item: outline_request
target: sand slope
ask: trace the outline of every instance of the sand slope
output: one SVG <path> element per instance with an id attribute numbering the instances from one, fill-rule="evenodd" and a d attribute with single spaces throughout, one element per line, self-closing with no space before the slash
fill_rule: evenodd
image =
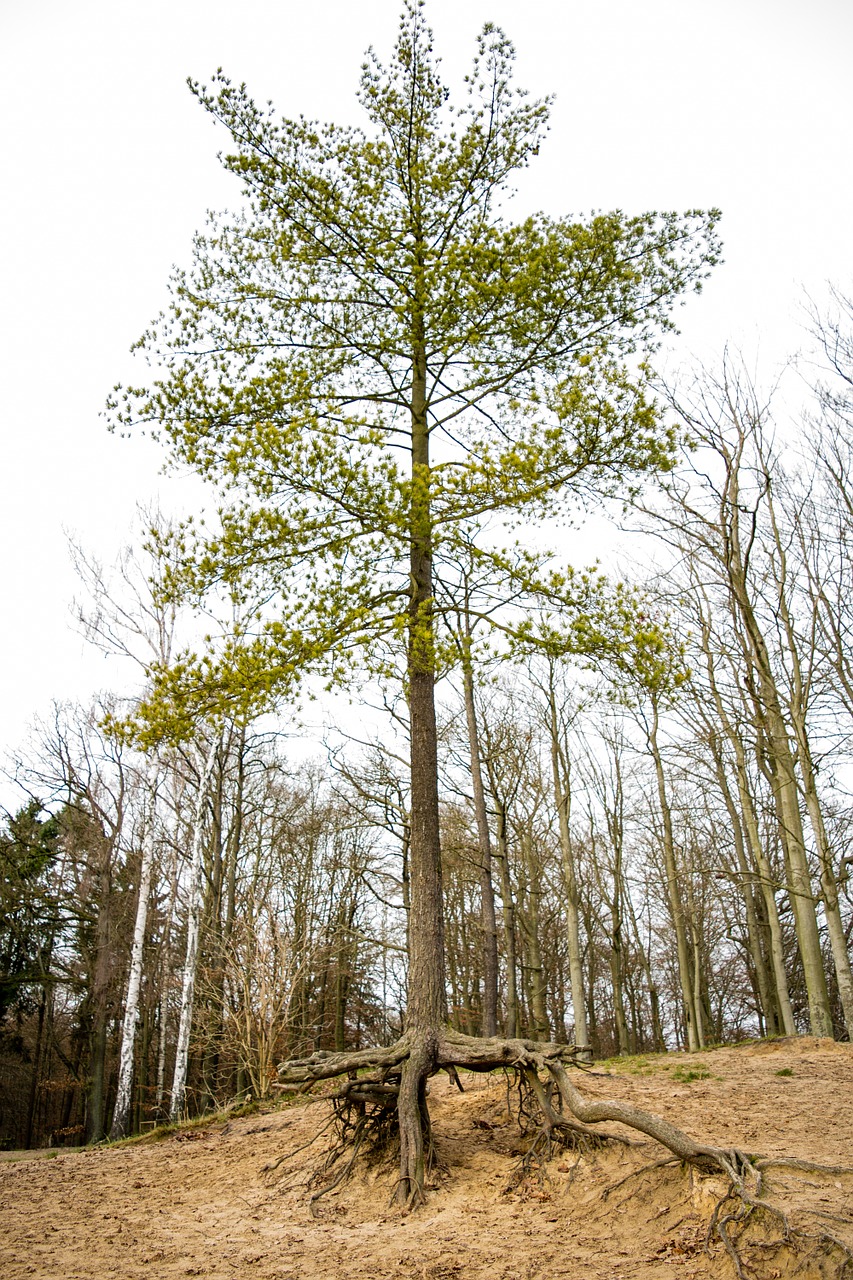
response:
<path id="1" fill-rule="evenodd" d="M 463 1076 L 467 1092 L 460 1096 L 443 1076 L 432 1083 L 431 1104 L 443 1167 L 425 1208 L 408 1216 L 389 1206 L 394 1174 L 388 1167 L 363 1170 L 343 1188 L 319 1201 L 317 1219 L 308 1212 L 304 1178 L 322 1151 L 325 1138 L 269 1174 L 261 1167 L 310 1140 L 325 1123 L 329 1104 L 319 1101 L 185 1131 L 160 1142 L 29 1159 L 9 1157 L 0 1162 L 0 1277 L 75 1280 L 164 1280 L 195 1275 L 210 1280 L 344 1280 L 410 1277 L 414 1280 L 555 1280 L 559 1277 L 613 1280 L 733 1276 L 733 1266 L 720 1245 L 704 1252 L 705 1231 L 723 1181 L 676 1167 L 639 1171 L 665 1154 L 654 1143 L 582 1154 L 558 1152 L 547 1167 L 544 1178 L 512 1179 L 523 1144 L 507 1112 L 506 1087 L 498 1081 Z M 827 1164 L 853 1166 L 853 1046 L 804 1038 L 636 1061 L 623 1068 L 600 1068 L 580 1082 L 590 1096 L 617 1096 L 664 1116 L 701 1139 L 771 1155 L 790 1155 Z M 827 1231 L 853 1249 L 853 1175 L 780 1169 L 769 1172 L 771 1194 L 802 1232 Z M 743 1244 L 743 1258 L 756 1277 L 837 1275 L 840 1254 L 813 1240 L 779 1248 L 777 1227 L 755 1220 Z"/>

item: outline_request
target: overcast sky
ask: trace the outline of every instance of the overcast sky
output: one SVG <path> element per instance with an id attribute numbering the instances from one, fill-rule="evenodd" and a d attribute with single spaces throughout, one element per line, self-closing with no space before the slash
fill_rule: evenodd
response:
<path id="1" fill-rule="evenodd" d="M 128 348 L 165 301 L 170 265 L 187 261 L 191 235 L 210 208 L 237 204 L 237 193 L 215 158 L 225 141 L 186 90 L 186 76 L 207 79 L 218 66 L 286 114 L 357 123 L 355 92 L 363 53 L 371 43 L 385 57 L 396 36 L 399 0 L 240 0 L 0 0 L 2 327 L 2 659 L 0 663 L 0 749 L 17 746 L 33 713 L 45 713 L 52 699 L 78 698 L 120 676 L 85 647 L 70 625 L 69 604 L 75 590 L 66 533 L 107 560 L 130 536 L 134 505 L 156 497 L 173 513 L 200 499 L 196 484 L 158 475 L 161 457 L 153 444 L 108 436 L 100 413 L 112 384 L 134 374 Z M 801 307 L 804 290 L 820 300 L 827 281 L 853 288 L 853 75 L 853 4 L 848 0 L 560 0 L 430 0 L 427 9 L 449 84 L 457 86 L 472 56 L 475 34 L 486 20 L 502 26 L 518 47 L 517 80 L 535 95 L 556 94 L 551 134 L 518 199 L 554 215 L 617 207 L 630 211 L 721 206 L 725 258 L 701 297 L 684 308 L 677 357 L 716 361 L 726 340 L 738 344 L 766 375 L 803 342 Z"/>

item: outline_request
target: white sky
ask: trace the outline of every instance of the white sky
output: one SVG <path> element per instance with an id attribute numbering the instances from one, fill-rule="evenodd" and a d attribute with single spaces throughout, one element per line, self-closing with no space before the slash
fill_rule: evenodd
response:
<path id="1" fill-rule="evenodd" d="M 359 119 L 354 94 L 364 49 L 371 43 L 386 57 L 396 35 L 400 0 L 240 0 L 0 0 L 0 119 L 2 294 L 0 313 L 2 625 L 0 632 L 0 749 L 19 745 L 32 714 L 46 712 L 52 698 L 80 698 L 119 677 L 73 633 L 68 607 L 75 590 L 64 529 L 107 560 L 128 539 L 135 503 L 155 497 L 175 513 L 198 499 L 196 484 L 158 476 L 161 455 L 151 444 L 109 436 L 99 415 L 111 385 L 134 374 L 128 348 L 165 301 L 170 264 L 187 261 L 190 238 L 209 208 L 237 204 L 239 195 L 214 158 L 225 141 L 185 89 L 186 75 L 206 80 L 218 66 L 283 112 L 345 122 Z M 683 318 L 679 352 L 713 363 L 729 339 L 768 370 L 803 342 L 799 310 L 804 290 L 820 299 L 827 280 L 853 288 L 853 74 L 853 4 L 848 0 L 535 0 L 429 0 L 427 10 L 450 87 L 459 83 L 473 52 L 475 34 L 487 19 L 503 27 L 516 44 L 518 81 L 536 95 L 557 94 L 550 139 L 523 184 L 522 200 L 555 215 L 619 206 L 629 211 L 721 206 L 726 260 Z"/>

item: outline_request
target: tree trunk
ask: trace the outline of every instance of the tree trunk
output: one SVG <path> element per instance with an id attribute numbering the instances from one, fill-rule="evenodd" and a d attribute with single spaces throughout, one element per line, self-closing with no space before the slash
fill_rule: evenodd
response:
<path id="1" fill-rule="evenodd" d="M 614 894 L 614 901 L 612 905 L 609 958 L 613 996 L 616 1036 L 619 1055 L 628 1055 L 631 1050 L 625 1008 L 623 974 L 623 946 L 622 942 L 621 893 L 617 890 Z"/>
<path id="2" fill-rule="evenodd" d="M 146 780 L 146 788 L 148 792 L 137 905 L 122 1033 L 117 1092 L 110 1135 L 112 1141 L 126 1137 L 129 1131 L 132 1099 L 134 1052 L 142 976 L 143 959 L 149 900 L 156 844 L 155 839 L 156 800 L 158 780 L 158 763 L 155 757 L 150 763 Z"/>
<path id="3" fill-rule="evenodd" d="M 747 684 L 753 704 L 757 726 L 763 738 L 759 753 L 759 764 L 771 785 L 782 844 L 785 852 L 788 884 L 807 989 L 811 1034 L 819 1036 L 832 1036 L 832 1023 L 813 894 L 800 816 L 798 787 L 792 753 L 769 653 L 751 598 L 746 568 L 748 561 L 741 546 L 740 519 L 739 455 L 727 457 L 728 471 L 725 495 L 726 564 L 732 611 L 741 624 L 738 631 L 749 674 Z"/>
<path id="4" fill-rule="evenodd" d="M 194 815 L 190 866 L 188 923 L 179 1026 L 170 1107 L 170 1119 L 174 1124 L 180 1117 L 184 1109 L 190 1034 L 193 1012 L 203 890 L 202 883 L 202 861 L 204 826 L 204 815 L 208 789 L 213 775 L 219 747 L 218 734 L 213 737 L 199 785 Z"/>
<path id="5" fill-rule="evenodd" d="M 731 826 L 742 896 L 746 915 L 748 948 L 753 968 L 762 1018 L 765 1024 L 771 1028 L 774 1035 L 782 1031 L 776 994 L 765 960 L 761 944 L 761 933 L 755 908 L 754 889 L 754 874 L 747 861 L 741 816 L 734 802 L 721 753 L 713 740 L 711 746 L 714 757 L 718 785 L 723 796 Z"/>
<path id="6" fill-rule="evenodd" d="M 564 756 L 560 736 L 552 667 L 549 671 L 548 703 L 548 717 L 550 740 L 550 754 L 555 803 L 557 811 L 564 885 L 566 896 L 566 921 L 572 1006 L 574 1019 L 574 1043 L 581 1049 L 589 1048 L 589 1040 L 584 985 L 578 889 L 574 854 L 569 823 L 571 795 L 567 760 Z"/>
<path id="7" fill-rule="evenodd" d="M 409 1205 L 423 1199 L 426 1172 L 431 1156 L 428 1114 L 426 1107 L 426 1080 L 435 1067 L 439 1033 L 447 1019 L 444 934 L 438 792 L 438 759 L 434 688 L 435 666 L 429 443 L 426 398 L 426 356 L 422 333 L 417 331 L 414 344 L 411 413 L 412 483 L 410 517 L 410 595 L 407 658 L 410 725 L 411 804 L 409 947 L 406 1029 L 411 1052 L 403 1064 L 398 1104 L 400 1139 L 400 1175 L 397 1194 L 398 1202 Z"/>
<path id="8" fill-rule="evenodd" d="M 806 852 L 802 821 L 799 808 L 799 793 L 790 747 L 782 720 L 771 706 L 767 719 L 773 726 L 772 732 L 765 738 L 759 764 L 768 780 L 773 795 L 780 840 L 784 852 L 787 886 L 792 906 L 808 996 L 810 1033 L 816 1036 L 833 1036 L 832 1022 L 816 914 L 816 906 Z"/>
<path id="9" fill-rule="evenodd" d="M 496 831 L 500 869 L 502 910 L 506 975 L 506 1035 L 511 1039 L 519 1035 L 518 968 L 516 941 L 516 914 L 508 849 L 506 804 L 493 794 L 497 817 L 497 827 Z"/>
<path id="10" fill-rule="evenodd" d="M 771 476 L 768 468 L 765 473 L 767 485 L 767 503 L 776 552 L 773 564 L 778 600 L 778 613 L 783 625 L 782 632 L 788 653 L 790 692 L 787 707 L 795 739 L 804 797 L 820 866 L 820 882 L 829 937 L 847 1036 L 853 1038 L 853 976 L 838 899 L 838 890 L 832 855 L 819 796 L 808 723 L 809 690 L 808 677 L 804 674 L 797 634 L 789 604 L 788 563 L 785 541 L 778 526 L 772 494 Z M 814 660 L 813 640 L 810 660 Z"/>
<path id="11" fill-rule="evenodd" d="M 776 999 L 766 1007 L 781 1023 L 780 1029 L 787 1035 L 794 1035 L 796 1030 L 788 987 L 781 926 L 778 913 L 770 864 L 761 839 L 750 787 L 743 740 L 733 724 L 722 698 L 715 674 L 710 641 L 710 622 L 707 614 L 703 610 L 701 620 L 707 674 L 718 718 L 734 755 L 735 771 L 743 834 L 751 853 L 753 865 L 758 870 L 758 883 L 764 902 L 770 941 L 770 955 Z M 718 776 L 724 796 L 728 795 L 723 764 L 721 760 L 718 766 Z"/>
<path id="12" fill-rule="evenodd" d="M 495 899 L 492 878 L 491 844 L 482 775 L 481 757 L 472 671 L 470 626 L 466 615 L 466 630 L 463 640 L 463 685 L 471 769 L 474 808 L 478 837 L 483 957 L 482 1020 L 482 1034 L 488 1038 L 497 1034 L 498 955 Z"/>
<path id="13" fill-rule="evenodd" d="M 698 994 L 694 989 L 685 919 L 676 861 L 671 811 L 667 791 L 662 758 L 658 742 L 659 711 L 656 698 L 652 698 L 652 723 L 647 729 L 647 740 L 654 764 L 663 829 L 663 847 L 665 863 L 666 889 L 676 937 L 677 962 L 687 1034 L 687 1046 L 690 1052 L 698 1051 L 701 1045 L 697 1008 Z"/>
<path id="14" fill-rule="evenodd" d="M 639 925 L 630 892 L 626 891 L 625 900 L 642 969 L 647 985 L 652 1026 L 652 1047 L 655 1052 L 664 1052 L 666 1048 L 660 1013 L 660 996 L 651 966 L 650 959 L 639 930 Z"/>
<path id="15" fill-rule="evenodd" d="M 35 1119 L 38 1096 L 38 1088 L 40 1071 L 42 1059 L 42 1048 L 47 1000 L 47 986 L 43 981 L 38 1011 L 37 1032 L 32 1061 L 32 1070 L 26 1116 L 26 1124 L 23 1145 L 24 1149 L 29 1149 L 32 1144 L 33 1135 L 35 1128 Z"/>
<path id="16" fill-rule="evenodd" d="M 796 1035 L 796 1027 L 789 991 L 782 928 L 775 896 L 775 885 L 770 862 L 761 839 L 752 795 L 749 789 L 745 758 L 741 758 L 737 763 L 737 782 L 745 833 L 759 874 L 759 884 L 764 901 L 768 932 L 770 936 L 770 954 L 781 1027 L 784 1035 Z"/>
<path id="17" fill-rule="evenodd" d="M 838 895 L 838 887 L 829 840 L 817 791 L 815 773 L 808 742 L 804 740 L 799 753 L 799 760 L 803 781 L 803 790 L 820 866 L 820 878 L 824 909 L 846 1031 L 849 1039 L 853 1037 L 853 975 Z"/>
<path id="18" fill-rule="evenodd" d="M 108 1031 L 110 982 L 112 965 L 110 956 L 112 895 L 111 858 L 112 850 L 109 842 L 104 838 L 97 875 L 97 913 L 95 935 L 95 957 L 93 969 L 90 1008 L 91 1016 L 90 1047 L 86 1118 L 86 1143 L 102 1142 L 106 1135 L 105 1124 L 106 1060 Z"/>

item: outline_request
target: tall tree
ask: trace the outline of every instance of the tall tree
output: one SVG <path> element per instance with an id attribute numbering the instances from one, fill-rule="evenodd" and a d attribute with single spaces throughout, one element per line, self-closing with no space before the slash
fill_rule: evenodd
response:
<path id="1" fill-rule="evenodd" d="M 800 782 L 804 761 L 799 758 L 785 693 L 786 674 L 773 634 L 790 635 L 785 623 L 786 602 L 779 592 L 776 538 L 767 529 L 769 478 L 761 458 L 761 436 L 767 413 L 750 382 L 728 363 L 719 380 L 699 389 L 692 404 L 679 401 L 676 406 L 695 439 L 707 452 L 707 472 L 693 490 L 680 478 L 672 485 L 673 509 L 663 517 L 673 542 L 696 559 L 705 582 L 717 582 L 738 649 L 738 678 L 751 703 L 756 761 L 769 786 L 785 862 L 787 883 L 808 996 L 810 1030 L 817 1035 L 832 1035 L 833 1026 L 817 916 L 818 898 L 814 891 L 800 802 Z M 849 968 L 844 941 L 837 930 L 833 950 L 839 964 Z"/>
<path id="2" fill-rule="evenodd" d="M 579 488 L 613 489 L 631 475 L 669 462 L 669 439 L 644 388 L 643 362 L 683 291 L 698 287 L 717 254 L 713 214 L 598 214 L 584 222 L 533 215 L 514 223 L 500 209 L 510 176 L 539 151 L 549 103 L 532 101 L 512 85 L 513 47 L 498 28 L 484 27 L 463 105 L 453 108 L 440 78 L 421 2 L 407 0 L 390 67 L 368 54 L 358 95 L 371 131 L 281 119 L 219 74 L 212 90 L 191 85 L 202 106 L 231 133 L 234 148 L 223 163 L 240 181 L 246 204 L 240 217 L 215 219 L 196 241 L 194 267 L 172 279 L 172 307 L 141 341 L 159 371 L 151 386 L 118 393 L 113 403 L 117 423 L 151 422 L 179 460 L 221 487 L 230 500 L 220 532 L 194 556 L 183 579 L 193 591 L 248 575 L 262 579 L 277 611 L 254 635 L 231 678 L 272 689 L 282 674 L 315 658 L 337 677 L 346 658 L 404 632 L 411 733 L 411 818 L 408 1004 L 398 1103 L 401 1145 L 400 1200 L 421 1199 L 429 1150 L 425 1081 L 447 1055 L 434 689 L 437 663 L 433 576 L 439 560 L 454 556 L 457 527 L 487 512 L 550 513 Z"/>
<path id="3" fill-rule="evenodd" d="M 167 667 L 175 640 L 178 608 L 163 589 L 177 560 L 179 545 L 169 524 L 157 510 L 140 508 L 138 516 L 144 540 L 142 556 L 131 546 L 122 550 L 112 571 L 106 571 L 99 561 L 72 541 L 70 545 L 71 556 L 85 598 L 75 601 L 74 611 L 86 638 L 107 656 L 129 659 L 144 672 L 152 661 L 160 668 Z M 110 1132 L 111 1141 L 127 1136 L 131 1123 L 135 1050 L 147 923 L 157 855 L 157 792 L 163 763 L 156 750 L 149 753 L 143 786 L 148 798 L 143 823 L 139 884 L 122 1027 L 118 1080 Z"/>

